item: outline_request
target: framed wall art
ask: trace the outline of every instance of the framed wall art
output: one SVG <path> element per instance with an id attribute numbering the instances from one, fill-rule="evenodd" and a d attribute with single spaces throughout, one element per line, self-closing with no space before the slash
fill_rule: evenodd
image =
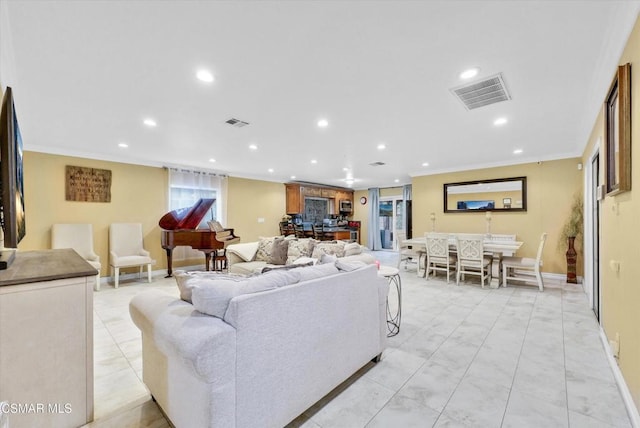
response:
<path id="1" fill-rule="evenodd" d="M 631 189 L 631 65 L 628 63 L 619 67 L 607 95 L 604 108 L 605 122 L 605 180 L 607 196 L 611 196 Z"/>

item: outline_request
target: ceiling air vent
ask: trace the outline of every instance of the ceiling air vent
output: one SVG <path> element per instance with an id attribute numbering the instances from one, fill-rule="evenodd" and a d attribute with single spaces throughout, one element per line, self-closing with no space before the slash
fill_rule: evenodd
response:
<path id="1" fill-rule="evenodd" d="M 249 125 L 249 123 L 238 119 L 232 118 L 224 122 L 238 128 L 240 128 Z"/>
<path id="2" fill-rule="evenodd" d="M 501 73 L 469 84 L 449 89 L 464 105 L 468 110 L 472 110 L 481 107 L 500 102 L 510 100 L 511 96 L 508 92 Z"/>
<path id="3" fill-rule="evenodd" d="M 370 166 L 374 166 L 374 167 L 378 166 L 382 166 L 386 164 L 383 162 L 377 161 L 379 162 L 374 162 L 369 164 Z"/>

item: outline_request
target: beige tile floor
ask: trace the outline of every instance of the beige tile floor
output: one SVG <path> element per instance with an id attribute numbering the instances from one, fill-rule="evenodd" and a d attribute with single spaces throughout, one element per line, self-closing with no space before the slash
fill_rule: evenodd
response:
<path id="1" fill-rule="evenodd" d="M 369 364 L 291 423 L 289 427 L 583 427 L 632 427 L 599 336 L 599 325 L 588 305 L 586 296 L 577 285 L 548 282 L 542 294 L 533 286 L 513 286 L 497 289 L 481 288 L 474 278 L 459 286 L 439 279 L 417 278 L 415 268 L 401 269 L 403 293 L 401 331 L 390 340 L 379 364 Z M 95 320 L 95 420 L 89 427 L 169 427 L 141 380 L 142 369 L 140 333 L 129 318 L 128 304 L 133 296 L 150 288 L 159 288 L 177 295 L 174 279 L 155 278 L 152 284 L 141 281 L 122 282 L 119 290 L 105 284 L 94 296 Z M 376 252 L 375 256 L 385 264 L 395 265 L 395 253 Z"/>

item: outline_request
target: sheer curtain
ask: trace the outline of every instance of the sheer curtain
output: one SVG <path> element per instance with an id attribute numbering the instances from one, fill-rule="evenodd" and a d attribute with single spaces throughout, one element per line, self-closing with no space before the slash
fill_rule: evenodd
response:
<path id="1" fill-rule="evenodd" d="M 382 243 L 380 234 L 379 215 L 379 188 L 369 188 L 369 216 L 368 239 L 368 246 L 370 250 L 382 250 Z"/>
<path id="2" fill-rule="evenodd" d="M 412 185 L 403 185 L 403 209 L 402 224 L 402 228 L 407 234 L 407 236 L 410 236 L 408 228 L 408 217 L 409 215 L 407 207 L 407 201 L 410 201 L 412 198 Z"/>
<path id="3" fill-rule="evenodd" d="M 173 168 L 168 168 L 169 174 L 169 184 L 168 195 L 169 211 L 176 210 L 193 206 L 199 199 L 204 198 L 215 199 L 209 214 L 204 216 L 199 228 L 208 228 L 207 221 L 216 220 L 225 226 L 224 217 L 225 210 L 226 205 L 223 196 L 223 191 L 226 184 L 226 176 L 216 174 L 207 172 Z M 189 247 L 180 247 L 175 249 L 173 255 L 175 260 L 190 258 L 197 258 L 202 257 L 202 252 L 193 250 Z"/>

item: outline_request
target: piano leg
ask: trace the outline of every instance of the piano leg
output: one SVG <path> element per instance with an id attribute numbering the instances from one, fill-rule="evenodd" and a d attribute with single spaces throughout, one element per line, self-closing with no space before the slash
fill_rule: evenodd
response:
<path id="1" fill-rule="evenodd" d="M 211 252 L 209 251 L 204 251 L 205 255 L 205 270 L 208 271 L 210 270 L 211 256 Z"/>
<path id="2" fill-rule="evenodd" d="M 172 276 L 172 248 L 165 248 L 166 253 L 167 257 L 168 275 L 164 278 L 168 278 Z"/>

